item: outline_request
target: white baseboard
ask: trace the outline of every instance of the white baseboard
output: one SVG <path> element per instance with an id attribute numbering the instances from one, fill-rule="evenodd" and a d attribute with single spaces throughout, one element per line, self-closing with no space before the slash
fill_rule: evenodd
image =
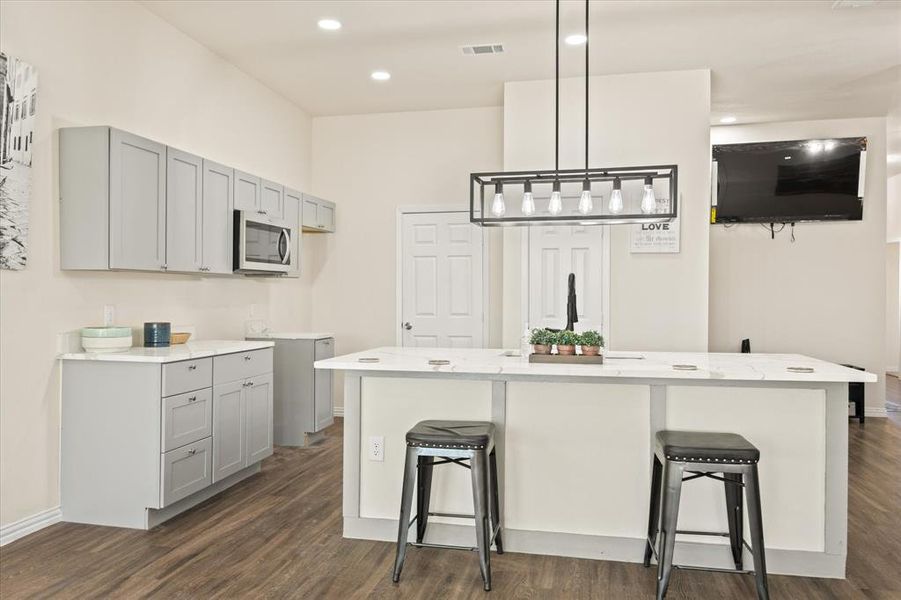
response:
<path id="1" fill-rule="evenodd" d="M 887 412 L 885 408 L 873 407 L 867 407 L 864 412 L 865 417 L 877 417 L 875 418 L 883 417 L 887 417 Z"/>
<path id="2" fill-rule="evenodd" d="M 338 417 L 342 417 L 343 419 L 344 413 L 344 407 L 342 406 L 335 406 L 333 410 L 333 416 Z"/>
<path id="3" fill-rule="evenodd" d="M 20 520 L 0 527 L 0 546 L 2 546 L 56 523 L 61 521 L 61 508 L 57 506 Z"/>

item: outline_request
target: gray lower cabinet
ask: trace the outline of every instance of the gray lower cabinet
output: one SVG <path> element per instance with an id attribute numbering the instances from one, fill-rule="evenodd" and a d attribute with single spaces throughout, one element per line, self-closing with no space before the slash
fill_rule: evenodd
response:
<path id="1" fill-rule="evenodd" d="M 240 480 L 259 471 L 259 462 L 273 453 L 273 356 L 271 347 L 243 352 L 169 363 L 92 360 L 63 360 L 62 373 L 61 505 L 64 521 L 147 529 L 200 502 Z"/>
<path id="2" fill-rule="evenodd" d="M 280 338 L 276 336 L 265 339 L 275 342 L 274 357 L 274 398 L 273 431 L 275 445 L 304 446 L 308 441 L 307 436 L 321 431 L 334 423 L 333 411 L 332 386 L 332 371 L 318 371 L 313 368 L 314 361 L 334 357 L 334 339 L 329 337 L 316 339 L 310 338 Z M 263 447 L 262 438 L 259 445 Z"/>
<path id="3" fill-rule="evenodd" d="M 273 396 L 272 373 L 267 373 L 244 380 L 233 381 L 215 385 L 213 389 L 213 412 L 214 416 L 213 435 L 213 482 L 223 479 L 273 454 Z"/>

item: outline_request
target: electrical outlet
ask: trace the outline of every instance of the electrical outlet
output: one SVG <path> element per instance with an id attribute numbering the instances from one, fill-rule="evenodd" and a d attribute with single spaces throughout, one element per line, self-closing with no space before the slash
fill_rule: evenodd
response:
<path id="1" fill-rule="evenodd" d="M 103 322 L 104 326 L 112 326 L 115 322 L 115 306 L 111 305 L 104 305 L 103 310 Z"/>
<path id="2" fill-rule="evenodd" d="M 371 461 L 384 462 L 384 436 L 369 436 L 369 460 Z"/>

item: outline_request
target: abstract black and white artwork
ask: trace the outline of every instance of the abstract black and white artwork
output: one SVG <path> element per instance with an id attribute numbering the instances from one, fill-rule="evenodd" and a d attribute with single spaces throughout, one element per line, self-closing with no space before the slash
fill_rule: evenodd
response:
<path id="1" fill-rule="evenodd" d="M 29 219 L 29 203 L 31 192 L 31 173 L 33 134 L 35 123 L 38 73 L 30 64 L 0 52 L 0 120 L 0 269 L 20 270 L 25 268 L 27 257 L 27 242 Z"/>

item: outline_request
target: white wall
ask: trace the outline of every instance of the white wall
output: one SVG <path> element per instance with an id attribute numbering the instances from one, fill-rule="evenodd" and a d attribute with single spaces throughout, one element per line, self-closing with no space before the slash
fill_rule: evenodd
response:
<path id="1" fill-rule="evenodd" d="M 398 206 L 449 205 L 468 210 L 470 172 L 501 168 L 502 113 L 500 107 L 325 117 L 313 119 L 313 192 L 337 203 L 337 235 L 311 236 L 304 243 L 315 248 L 316 263 L 313 267 L 313 322 L 317 330 L 336 333 L 336 352 L 345 353 L 396 343 L 396 222 Z M 489 302 L 491 310 L 499 310 L 500 276 L 495 274 Z M 495 316 L 488 344 L 495 346 L 499 337 L 499 318 Z M 335 383 L 336 405 L 344 405 L 340 376 Z M 489 242 L 493 258 L 499 259 L 499 249 L 492 238 Z"/>
<path id="2" fill-rule="evenodd" d="M 710 71 L 697 70 L 591 77 L 590 167 L 677 164 L 682 228 L 680 254 L 630 254 L 629 249 L 629 226 L 611 226 L 610 347 L 615 349 L 704 351 L 707 347 L 708 220 L 710 165 L 709 125 L 710 113 Z M 509 170 L 554 168 L 554 80 L 507 83 L 505 87 L 504 122 L 504 169 Z M 584 78 L 561 80 L 560 168 L 577 168 L 584 165 Z M 504 229 L 504 346 L 517 347 L 522 330 L 521 301 L 521 229 Z"/>
<path id="3" fill-rule="evenodd" d="M 901 373 L 901 242 L 891 242 L 886 245 L 886 327 L 885 342 L 886 370 L 896 374 Z"/>
<path id="4" fill-rule="evenodd" d="M 901 241 L 901 173 L 888 178 L 887 183 L 887 208 L 886 231 L 886 238 L 888 242 L 896 242 Z"/>
<path id="5" fill-rule="evenodd" d="M 76 273 L 59 271 L 58 232 L 57 129 L 62 126 L 109 124 L 301 189 L 309 189 L 311 121 L 304 112 L 133 2 L 3 2 L 0 9 L 0 36 L 3 51 L 28 61 L 39 70 L 28 261 L 26 271 L 0 271 L 0 521 L 5 525 L 59 504 L 59 371 L 55 361 L 57 333 L 101 322 L 103 304 L 116 305 L 118 323 L 136 326 L 147 320 L 164 320 L 196 326 L 199 338 L 241 338 L 251 307 L 283 328 L 310 327 L 309 280 L 277 281 L 130 273 Z"/>
<path id="6" fill-rule="evenodd" d="M 866 395 L 868 411 L 884 411 L 885 387 L 886 278 L 885 273 L 886 173 L 885 118 L 867 118 L 718 127 L 712 129 L 713 144 L 725 143 L 860 136 L 869 138 L 863 220 L 858 222 L 804 223 L 795 226 L 796 241 L 792 244 L 788 227 L 772 241 L 769 232 L 758 224 L 737 225 L 733 227 L 712 226 L 710 230 L 710 351 L 737 351 L 742 338 L 751 338 L 752 351 L 806 354 L 834 362 L 855 364 L 879 375 L 879 383 L 867 384 Z"/>

